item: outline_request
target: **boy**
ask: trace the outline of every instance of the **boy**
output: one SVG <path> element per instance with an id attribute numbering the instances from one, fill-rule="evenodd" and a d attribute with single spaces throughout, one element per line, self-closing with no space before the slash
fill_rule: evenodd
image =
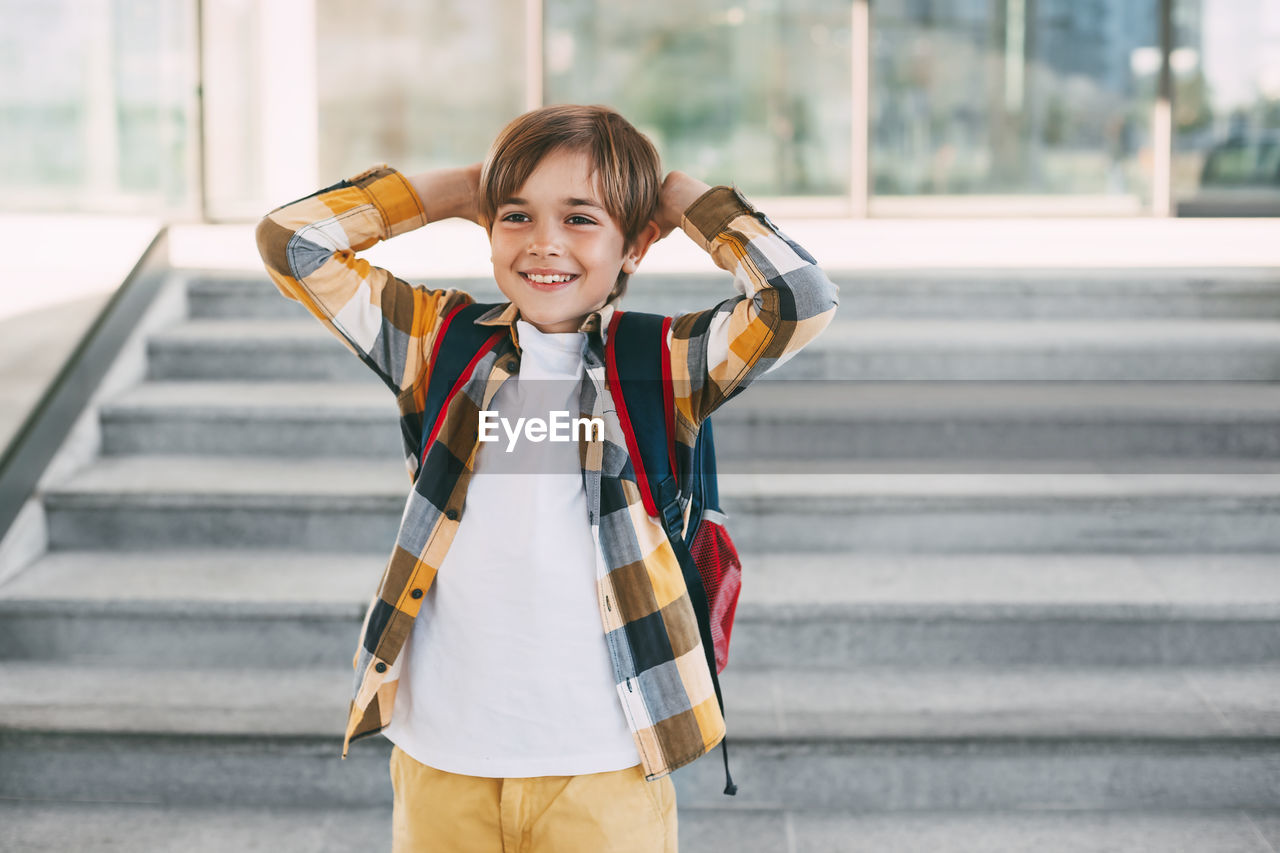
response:
<path id="1" fill-rule="evenodd" d="M 661 176 L 656 150 L 629 122 L 609 108 L 560 105 L 525 113 L 502 130 L 483 164 L 406 177 L 384 164 L 271 212 L 258 224 L 257 241 L 269 274 L 283 295 L 301 302 L 396 393 L 412 485 L 391 557 L 363 620 L 343 758 L 352 740 L 381 732 L 392 742 L 394 850 L 675 851 L 677 834 L 675 792 L 669 774 L 715 747 L 726 733 L 681 571 L 661 526 L 643 508 L 605 372 L 605 341 L 617 301 L 651 244 L 679 226 L 733 277 L 741 295 L 672 321 L 668 336 L 678 441 L 692 447 L 699 426 L 726 398 L 812 340 L 829 323 L 837 304 L 836 288 L 809 257 L 731 187 L 712 187 L 677 171 Z M 479 223 L 489 232 L 495 280 L 508 301 L 470 321 L 494 329 L 495 337 L 451 400 L 421 461 L 424 397 L 443 331 L 472 297 L 456 290 L 414 287 L 353 254 L 377 242 L 452 215 Z M 480 441 L 485 416 L 546 418 L 556 408 L 601 422 L 604 434 L 586 428 L 573 444 Z M 536 476 L 503 470 L 519 454 L 538 454 Z"/>

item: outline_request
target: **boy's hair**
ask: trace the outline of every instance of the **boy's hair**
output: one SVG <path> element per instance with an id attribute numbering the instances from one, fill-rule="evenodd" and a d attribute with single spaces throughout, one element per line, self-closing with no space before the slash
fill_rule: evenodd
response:
<path id="1" fill-rule="evenodd" d="M 557 150 L 581 151 L 587 155 L 602 197 L 600 202 L 622 230 L 626 250 L 631 248 L 642 230 L 657 213 L 661 186 L 660 160 L 652 143 L 618 112 L 606 106 L 561 104 L 528 111 L 510 122 L 497 136 L 484 162 L 480 178 L 479 215 L 491 234 L 496 210 L 503 200 L 514 196 L 545 156 Z M 608 301 L 619 299 L 625 291 L 629 274 L 620 271 Z"/>

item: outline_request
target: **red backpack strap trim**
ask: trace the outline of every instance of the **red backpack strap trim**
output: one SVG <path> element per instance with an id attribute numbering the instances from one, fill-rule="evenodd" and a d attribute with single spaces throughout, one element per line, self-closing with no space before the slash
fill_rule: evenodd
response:
<path id="1" fill-rule="evenodd" d="M 653 517 L 658 517 L 659 513 L 657 505 L 650 491 L 648 479 L 641 454 L 627 409 L 617 369 L 615 341 L 618 323 L 624 312 L 616 309 L 609 325 L 605 351 L 606 359 L 606 376 L 624 435 L 636 480 L 646 512 Z"/>

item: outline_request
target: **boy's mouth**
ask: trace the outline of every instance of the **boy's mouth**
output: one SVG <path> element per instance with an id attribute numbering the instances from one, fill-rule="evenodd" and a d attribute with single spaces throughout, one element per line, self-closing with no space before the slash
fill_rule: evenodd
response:
<path id="1" fill-rule="evenodd" d="M 566 274 L 542 275 L 520 272 L 521 277 L 533 288 L 546 291 L 557 290 L 565 287 L 574 282 L 580 276 L 576 274 Z"/>

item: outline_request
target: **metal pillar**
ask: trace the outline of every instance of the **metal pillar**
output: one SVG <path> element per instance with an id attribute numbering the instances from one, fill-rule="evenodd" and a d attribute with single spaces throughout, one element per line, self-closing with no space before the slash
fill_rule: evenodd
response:
<path id="1" fill-rule="evenodd" d="M 1159 38 L 1160 60 L 1157 89 L 1152 121 L 1153 168 L 1152 177 L 1152 215 L 1156 217 L 1170 217 L 1174 213 L 1172 199 L 1172 146 L 1173 140 L 1171 55 L 1173 47 L 1172 0 L 1159 0 Z"/>
<path id="2" fill-rule="evenodd" d="M 851 32 L 851 162 L 850 199 L 851 215 L 856 218 L 866 218 L 869 214 L 870 177 L 870 141 L 869 132 L 871 87 L 870 0 L 854 0 L 852 5 Z"/>

